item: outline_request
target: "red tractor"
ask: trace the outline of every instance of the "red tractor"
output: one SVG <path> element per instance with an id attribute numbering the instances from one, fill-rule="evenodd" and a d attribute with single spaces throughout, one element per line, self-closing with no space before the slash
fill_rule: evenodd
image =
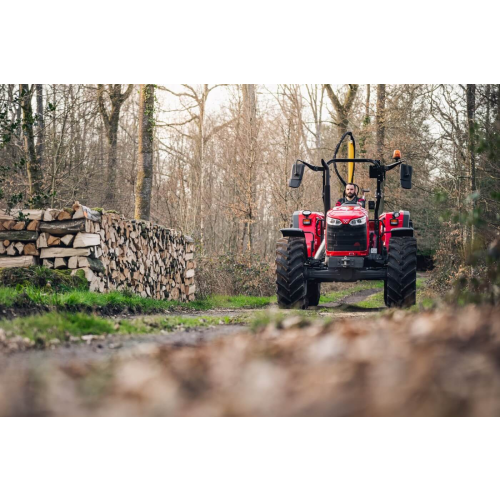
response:
<path id="1" fill-rule="evenodd" d="M 321 282 L 354 282 L 362 280 L 384 280 L 384 300 L 387 307 L 408 307 L 416 304 L 417 245 L 409 212 L 401 210 L 380 214 L 386 173 L 399 166 L 402 189 L 411 189 L 412 167 L 402 162 L 399 150 L 394 153 L 394 164 L 383 165 L 377 160 L 355 158 L 355 141 L 351 132 L 346 132 L 335 149 L 333 159 L 328 162 L 321 160 L 322 166 L 315 166 L 299 160 L 293 165 L 289 186 L 296 189 L 300 186 L 306 167 L 323 174 L 323 193 L 324 213 L 305 210 L 294 212 L 291 227 L 281 230 L 283 237 L 277 241 L 276 260 L 277 292 L 279 308 L 305 308 L 319 305 Z M 334 167 L 336 174 L 343 185 L 353 184 L 356 163 L 369 165 L 369 177 L 377 180 L 375 201 L 369 201 L 367 210 L 364 195 L 369 190 L 363 190 L 363 197 L 359 198 L 360 188 L 354 184 L 357 196 L 352 200 L 346 200 L 331 208 L 330 165 Z M 338 152 L 346 137 L 350 137 L 347 160 L 337 158 Z M 342 178 L 337 168 L 338 163 L 348 163 L 348 182 Z"/>

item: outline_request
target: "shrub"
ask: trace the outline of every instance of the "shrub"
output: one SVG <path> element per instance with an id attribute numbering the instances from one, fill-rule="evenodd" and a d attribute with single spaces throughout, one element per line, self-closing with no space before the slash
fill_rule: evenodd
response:
<path id="1" fill-rule="evenodd" d="M 246 254 L 237 256 L 228 254 L 219 256 L 205 257 L 198 257 L 196 275 L 197 294 L 199 298 L 204 298 L 210 295 L 236 295 L 259 296 L 270 296 L 275 294 L 275 284 L 274 265 L 262 260 L 259 256 Z"/>
<path id="2" fill-rule="evenodd" d="M 55 270 L 42 266 L 33 266 L 26 268 L 8 268 L 0 269 L 0 286 L 13 287 L 34 287 L 44 289 L 50 289 L 54 291 L 67 291 L 73 289 L 79 289 L 84 290 L 88 288 L 88 283 L 82 271 L 71 276 L 71 270 Z"/>

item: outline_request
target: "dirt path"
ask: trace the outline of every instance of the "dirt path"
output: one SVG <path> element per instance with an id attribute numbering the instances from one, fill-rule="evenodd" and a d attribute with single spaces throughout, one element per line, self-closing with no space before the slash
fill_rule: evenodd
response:
<path id="1" fill-rule="evenodd" d="M 326 308 L 334 308 L 339 307 L 344 304 L 354 305 L 365 300 L 369 297 L 375 294 L 380 293 L 381 289 L 379 288 L 374 288 L 372 289 L 367 289 L 359 291 L 342 298 L 336 302 L 327 303 L 321 304 L 321 307 Z M 367 310 L 368 313 L 372 310 Z"/>
<path id="2" fill-rule="evenodd" d="M 465 310 L 442 310 L 340 320 L 327 323 L 311 316 L 270 323 L 251 334 L 243 327 L 226 326 L 126 339 L 121 348 L 111 345 L 117 336 L 90 345 L 61 347 L 53 351 L 37 352 L 0 357 L 0 416 L 162 416 L 422 416 L 496 416 L 500 415 L 500 372 L 497 347 L 500 340 L 500 318 L 498 310 L 491 307 L 469 307 Z"/>
<path id="3" fill-rule="evenodd" d="M 181 316 L 185 318 L 193 318 L 201 316 L 219 317 L 226 316 L 236 319 L 236 324 L 211 326 L 203 326 L 187 328 L 183 327 L 172 331 L 160 331 L 149 334 L 133 335 L 125 335 L 113 334 L 102 337 L 96 336 L 82 343 L 69 342 L 58 346 L 54 346 L 39 350 L 31 350 L 14 352 L 7 354 L 0 352 L 0 364 L 22 367 L 34 366 L 56 361 L 65 364 L 70 364 L 76 361 L 82 362 L 111 359 L 117 356 L 122 357 L 128 353 L 132 356 L 136 353 L 146 352 L 155 348 L 160 348 L 164 346 L 187 347 L 199 346 L 219 338 L 249 332 L 249 324 L 237 324 L 237 317 L 244 315 L 247 323 L 250 316 L 269 313 L 278 312 L 277 305 L 272 305 L 266 308 L 258 309 L 219 309 L 181 314 L 175 312 L 175 316 Z M 311 318 L 333 316 L 337 318 L 360 318 L 376 314 L 380 309 L 356 309 L 356 304 L 365 300 L 372 295 L 380 292 L 379 288 L 372 288 L 355 292 L 335 302 L 322 304 L 316 308 L 310 308 Z M 127 315 L 123 319 L 147 318 L 149 316 Z M 287 315 L 294 315 L 296 311 L 280 311 Z M 121 315 L 117 315 L 115 319 L 120 319 Z"/>
<path id="4" fill-rule="evenodd" d="M 98 360 L 102 360 L 116 356 L 121 357 L 127 353 L 132 356 L 150 351 L 154 347 L 170 346 L 177 347 L 193 347 L 212 341 L 218 338 L 238 334 L 248 331 L 248 327 L 244 325 L 221 325 L 216 327 L 205 327 L 181 329 L 171 332 L 161 332 L 152 334 L 134 335 L 108 335 L 103 338 L 95 337 L 86 342 L 78 343 L 68 343 L 55 347 L 37 350 L 20 351 L 7 354 L 0 353 L 0 364 L 7 366 L 11 365 L 20 368 L 56 361 L 70 364 L 76 360 L 83 362 Z"/>

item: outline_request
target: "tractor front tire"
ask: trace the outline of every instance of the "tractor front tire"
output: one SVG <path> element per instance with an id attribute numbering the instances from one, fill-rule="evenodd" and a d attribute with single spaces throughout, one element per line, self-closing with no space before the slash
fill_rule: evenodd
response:
<path id="1" fill-rule="evenodd" d="M 278 306 L 283 309 L 306 309 L 308 306 L 307 281 L 305 277 L 305 270 L 304 266 L 307 256 L 307 252 L 306 243 L 304 238 L 290 237 L 285 237 L 277 240 L 276 255 L 276 272 L 277 298 Z"/>
<path id="2" fill-rule="evenodd" d="M 389 246 L 388 257 L 387 277 L 384 284 L 384 299 L 387 307 L 391 307 L 406 308 L 416 304 L 417 255 L 417 243 L 415 237 L 391 237 Z"/>
<path id="3" fill-rule="evenodd" d="M 308 306 L 318 306 L 319 304 L 320 297 L 321 293 L 320 288 L 321 284 L 322 283 L 318 282 L 309 281 L 307 284 L 307 292 Z"/>

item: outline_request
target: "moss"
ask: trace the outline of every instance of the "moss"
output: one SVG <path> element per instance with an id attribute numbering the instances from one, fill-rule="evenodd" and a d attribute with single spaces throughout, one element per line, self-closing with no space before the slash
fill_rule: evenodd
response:
<path id="1" fill-rule="evenodd" d="M 89 287 L 83 272 L 79 272 L 72 276 L 70 270 L 56 270 L 41 266 L 32 266 L 27 268 L 5 268 L 0 270 L 0 286 L 9 287 L 32 287 L 50 290 L 57 292 L 73 289 L 83 290 Z"/>

